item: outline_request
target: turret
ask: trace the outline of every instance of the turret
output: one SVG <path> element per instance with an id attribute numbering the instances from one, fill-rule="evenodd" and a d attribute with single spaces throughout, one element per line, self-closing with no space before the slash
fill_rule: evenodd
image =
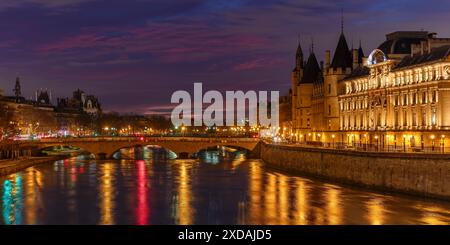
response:
<path id="1" fill-rule="evenodd" d="M 16 98 L 16 102 L 19 102 L 19 98 L 21 95 L 21 90 L 20 79 L 18 76 L 16 79 L 15 86 L 13 90 L 14 94 Z"/>
<path id="2" fill-rule="evenodd" d="M 299 41 L 296 54 L 296 69 L 299 70 L 303 69 L 304 68 L 304 64 L 303 61 L 304 63 L 303 59 L 304 61 L 303 53 L 300 41 Z"/>
<path id="3" fill-rule="evenodd" d="M 342 73 L 346 72 L 347 68 L 352 68 L 352 55 L 349 49 L 344 33 L 341 33 L 336 49 L 334 55 L 331 65 L 331 68 L 336 70 L 340 68 L 341 70 L 342 68 Z"/>
<path id="4" fill-rule="evenodd" d="M 327 71 L 330 67 L 331 63 L 331 54 L 330 50 L 326 50 L 325 53 L 325 68 Z"/>
<path id="5" fill-rule="evenodd" d="M 353 49 L 352 52 L 352 68 L 355 69 L 359 66 L 359 64 L 358 59 L 359 61 L 358 51 L 357 49 Z"/>

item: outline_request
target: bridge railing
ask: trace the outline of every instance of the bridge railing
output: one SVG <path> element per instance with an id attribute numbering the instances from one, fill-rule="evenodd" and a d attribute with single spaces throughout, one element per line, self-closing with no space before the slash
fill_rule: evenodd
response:
<path id="1" fill-rule="evenodd" d="M 26 141 L 20 141 L 19 144 L 36 143 L 59 143 L 82 142 L 93 142 L 116 141 L 141 142 L 148 142 L 169 141 L 192 142 L 215 142 L 219 143 L 238 142 L 245 142 L 252 143 L 257 142 L 261 139 L 255 138 L 216 138 L 194 137 L 121 137 L 111 137 L 103 136 L 101 137 L 94 137 L 60 138 L 42 139 L 38 140 Z"/>

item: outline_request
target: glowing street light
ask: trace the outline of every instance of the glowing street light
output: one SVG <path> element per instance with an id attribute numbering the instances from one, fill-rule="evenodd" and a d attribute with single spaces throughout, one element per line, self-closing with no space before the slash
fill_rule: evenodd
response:
<path id="1" fill-rule="evenodd" d="M 379 149 L 379 144 L 378 135 L 375 135 L 374 137 L 376 141 L 377 145 L 376 144 L 377 148 L 377 152 Z"/>
<path id="2" fill-rule="evenodd" d="M 434 151 L 435 145 L 435 136 L 433 133 L 430 137 L 432 140 L 432 151 Z"/>

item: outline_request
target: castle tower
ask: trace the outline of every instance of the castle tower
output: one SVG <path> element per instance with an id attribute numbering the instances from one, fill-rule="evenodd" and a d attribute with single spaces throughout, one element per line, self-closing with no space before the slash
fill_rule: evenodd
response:
<path id="1" fill-rule="evenodd" d="M 303 53 L 300 41 L 299 41 L 296 53 L 295 60 L 295 66 L 292 72 L 291 78 L 292 98 L 292 123 L 294 134 L 299 127 L 299 101 L 297 91 L 298 93 L 298 88 L 299 82 L 303 75 L 304 65 L 304 60 Z"/>
<path id="2" fill-rule="evenodd" d="M 16 79 L 15 86 L 13 90 L 14 94 L 16 98 L 16 102 L 19 102 L 21 95 L 21 90 L 20 79 L 18 76 Z"/>
<path id="3" fill-rule="evenodd" d="M 330 52 L 326 51 L 326 66 L 324 70 L 324 109 L 325 128 L 322 130 L 331 131 L 337 131 L 339 128 L 339 107 L 338 98 L 339 86 L 338 82 L 350 74 L 351 74 L 353 67 L 353 60 L 351 51 L 350 51 L 342 28 L 338 43 L 335 50 L 333 58 L 331 63 L 329 62 Z M 362 59 L 358 57 L 357 60 Z"/>
<path id="4" fill-rule="evenodd" d="M 298 116 L 299 120 L 298 124 L 300 140 L 308 141 L 312 139 L 309 139 L 307 133 L 310 131 L 313 124 L 312 104 L 314 83 L 315 84 L 319 78 L 320 80 L 321 71 L 316 57 L 312 48 L 305 66 L 303 76 L 300 80 L 298 87 L 297 93 L 298 97 Z"/>

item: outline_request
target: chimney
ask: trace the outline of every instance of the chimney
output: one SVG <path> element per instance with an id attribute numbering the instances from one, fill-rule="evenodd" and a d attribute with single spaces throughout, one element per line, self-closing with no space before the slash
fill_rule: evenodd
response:
<path id="1" fill-rule="evenodd" d="M 357 49 L 353 49 L 352 51 L 353 65 L 353 69 L 356 69 L 358 66 L 358 51 Z"/>
<path id="2" fill-rule="evenodd" d="M 324 66 L 324 62 L 322 61 L 320 61 L 320 68 L 323 72 Z"/>
<path id="3" fill-rule="evenodd" d="M 325 53 L 325 69 L 329 69 L 331 61 L 331 55 L 330 50 L 326 50 Z"/>

